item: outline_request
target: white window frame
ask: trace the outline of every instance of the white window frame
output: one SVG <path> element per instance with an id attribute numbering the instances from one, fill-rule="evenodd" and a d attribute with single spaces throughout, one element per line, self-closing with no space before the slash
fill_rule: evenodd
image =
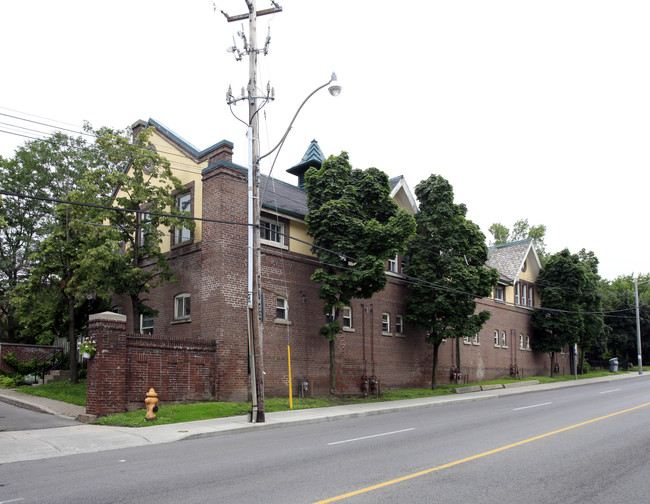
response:
<path id="1" fill-rule="evenodd" d="M 344 306 L 342 309 L 342 326 L 344 330 L 350 330 L 353 328 L 352 309 L 352 308 L 348 306 Z"/>
<path id="2" fill-rule="evenodd" d="M 519 347 L 522 351 L 524 348 L 524 335 L 520 333 L 519 338 Z"/>
<path id="3" fill-rule="evenodd" d="M 534 305 L 534 288 L 531 284 L 528 289 L 528 305 L 529 307 L 533 307 Z"/>
<path id="4" fill-rule="evenodd" d="M 288 302 L 286 298 L 278 296 L 276 299 L 276 318 L 275 316 L 276 321 L 288 321 Z"/>
<path id="5" fill-rule="evenodd" d="M 507 340 L 507 333 L 506 331 L 502 331 L 501 336 L 501 346 L 502 348 L 506 348 L 508 347 Z"/>
<path id="6" fill-rule="evenodd" d="M 480 345 L 479 335 L 478 333 L 474 335 L 472 339 L 472 344 L 475 345 Z"/>
<path id="7" fill-rule="evenodd" d="M 498 330 L 494 330 L 494 345 L 495 347 L 499 347 L 499 340 L 500 342 L 499 336 L 499 332 Z"/>
<path id="8" fill-rule="evenodd" d="M 398 264 L 399 264 L 398 260 L 399 256 L 395 254 L 395 257 L 391 259 L 388 259 L 387 270 L 388 272 L 397 273 L 398 273 Z"/>
<path id="9" fill-rule="evenodd" d="M 191 315 L 191 295 L 188 293 L 182 293 L 174 296 L 174 320 L 177 321 L 185 320 L 189 320 Z"/>
<path id="10" fill-rule="evenodd" d="M 495 287 L 494 294 L 494 300 L 499 301 L 503 302 L 505 297 L 505 290 L 503 286 L 497 286 Z"/>
<path id="11" fill-rule="evenodd" d="M 469 345 L 471 344 L 469 335 L 468 337 L 467 335 L 463 336 L 463 343 L 467 345 Z"/>
<path id="12" fill-rule="evenodd" d="M 261 242 L 275 246 L 285 248 L 289 248 L 284 245 L 284 239 L 285 227 L 283 223 L 276 220 L 272 220 L 267 218 L 260 218 L 260 238 Z M 266 232 L 267 236 L 264 236 Z"/>
<path id="13" fill-rule="evenodd" d="M 526 339 L 526 350 L 530 350 L 530 338 L 527 334 Z"/>
<path id="14" fill-rule="evenodd" d="M 192 234 L 189 228 L 187 228 L 182 226 L 174 228 L 174 245 L 179 245 L 192 241 Z M 181 211 L 192 212 L 192 195 L 190 191 L 176 195 L 176 207 Z M 187 198 L 187 202 L 183 201 Z"/>
<path id="15" fill-rule="evenodd" d="M 154 316 L 146 316 L 142 313 L 140 316 L 140 334 L 153 334 L 154 328 Z M 145 322 L 148 323 L 145 328 Z"/>
<path id="16" fill-rule="evenodd" d="M 395 333 L 398 334 L 404 334 L 404 324 L 403 317 L 400 315 L 396 315 L 395 320 Z"/>
<path id="17" fill-rule="evenodd" d="M 515 285 L 514 293 L 515 295 L 515 305 L 519 305 L 520 303 L 520 285 L 518 281 Z"/>
<path id="18" fill-rule="evenodd" d="M 390 335 L 390 314 L 385 312 L 383 313 L 382 314 L 382 334 Z"/>
<path id="19" fill-rule="evenodd" d="M 526 283 L 521 286 L 521 295 L 522 295 L 521 300 L 522 302 L 521 301 L 522 306 L 527 306 L 527 291 L 528 291 Z"/>

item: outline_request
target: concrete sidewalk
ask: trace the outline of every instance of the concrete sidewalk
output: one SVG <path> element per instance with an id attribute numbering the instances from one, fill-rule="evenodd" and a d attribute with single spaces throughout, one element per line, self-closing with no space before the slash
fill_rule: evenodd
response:
<path id="1" fill-rule="evenodd" d="M 636 373 L 625 373 L 598 378 L 514 387 L 427 398 L 404 400 L 268 413 L 264 423 L 249 423 L 246 416 L 241 416 L 138 428 L 102 426 L 82 423 L 74 426 L 24 431 L 0 432 L 0 464 L 156 444 L 221 435 L 253 430 L 271 429 L 294 425 L 299 425 L 402 411 L 417 408 L 426 408 L 479 400 L 494 399 L 510 395 L 544 391 L 583 385 L 649 376 Z M 85 413 L 85 408 L 20 393 L 12 390 L 0 389 L 0 400 L 24 407 L 76 419 L 80 414 Z"/>

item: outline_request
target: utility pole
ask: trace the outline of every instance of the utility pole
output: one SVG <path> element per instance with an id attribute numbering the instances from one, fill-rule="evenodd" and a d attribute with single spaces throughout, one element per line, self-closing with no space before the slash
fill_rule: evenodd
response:
<path id="1" fill-rule="evenodd" d="M 638 278 L 634 280 L 635 288 L 635 294 L 636 316 L 637 344 L 638 356 L 638 374 L 643 374 L 642 361 L 642 348 L 641 341 L 640 318 L 639 304 L 638 285 Z"/>
<path id="2" fill-rule="evenodd" d="M 258 15 L 265 15 L 283 11 L 276 2 L 272 1 L 273 8 L 257 12 L 254 0 L 245 0 L 248 8 L 248 14 L 230 16 L 222 11 L 228 22 L 238 21 L 249 18 L 249 31 L 248 40 L 243 32 L 238 33 L 244 44 L 243 50 L 239 50 L 235 43 L 229 50 L 239 62 L 245 54 L 249 59 L 249 79 L 246 96 L 235 98 L 229 88 L 226 102 L 230 105 L 241 99 L 247 99 L 249 108 L 248 133 L 248 297 L 248 307 L 249 355 L 251 378 L 252 412 L 251 421 L 265 423 L 262 315 L 260 227 L 259 172 L 260 151 L 259 138 L 259 119 L 257 101 L 259 97 L 268 101 L 273 99 L 270 88 L 265 96 L 257 96 L 257 58 L 258 54 L 256 21 Z M 268 36 L 262 52 L 267 53 L 270 36 Z"/>

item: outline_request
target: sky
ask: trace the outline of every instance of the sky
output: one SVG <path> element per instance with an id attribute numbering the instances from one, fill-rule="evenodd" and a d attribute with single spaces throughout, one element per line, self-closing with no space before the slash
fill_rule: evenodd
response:
<path id="1" fill-rule="evenodd" d="M 406 0 L 278 0 L 283 12 L 258 18 L 258 46 L 271 34 L 268 56 L 260 55 L 258 83 L 274 87 L 276 100 L 264 107 L 260 124 L 262 154 L 277 144 L 303 100 L 335 71 L 344 90 L 336 99 L 321 89 L 302 108 L 274 165 L 272 155 L 262 162 L 262 172 L 296 185 L 296 179 L 285 170 L 299 163 L 313 138 L 326 156 L 346 151 L 354 168 L 377 167 L 392 177 L 404 175 L 411 190 L 433 173 L 445 177 L 454 187 L 455 201 L 468 206 L 468 215 L 491 241 L 490 225 L 497 222 L 511 228 L 518 219 L 546 226 L 547 252 L 592 250 L 600 262 L 599 273 L 605 278 L 650 273 L 650 233 L 644 228 L 650 160 L 650 3 L 645 0 Z M 248 83 L 248 60 L 237 61 L 227 47 L 243 44 L 236 32 L 248 29 L 248 23 L 229 23 L 220 11 L 233 15 L 247 12 L 245 0 L 114 0 L 110 2 L 23 0 L 0 3 L 0 76 L 0 155 L 8 157 L 31 136 L 46 136 L 54 126 L 77 132 L 86 120 L 96 127 L 126 128 L 138 120 L 154 118 L 200 150 L 225 139 L 234 143 L 234 161 L 246 166 L 246 107 L 241 103 L 229 109 L 225 95 L 230 84 L 235 95 Z M 271 0 L 256 0 L 258 10 L 271 7 Z"/>

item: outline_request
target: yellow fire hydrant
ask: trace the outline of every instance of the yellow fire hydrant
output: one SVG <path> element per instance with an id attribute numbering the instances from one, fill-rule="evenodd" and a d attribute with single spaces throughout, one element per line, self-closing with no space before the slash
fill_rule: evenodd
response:
<path id="1" fill-rule="evenodd" d="M 146 399 L 144 400 L 147 410 L 145 418 L 146 421 L 152 421 L 156 420 L 156 413 L 158 409 L 157 402 L 158 404 L 158 396 L 154 389 L 155 388 L 150 388 L 146 395 Z"/>

